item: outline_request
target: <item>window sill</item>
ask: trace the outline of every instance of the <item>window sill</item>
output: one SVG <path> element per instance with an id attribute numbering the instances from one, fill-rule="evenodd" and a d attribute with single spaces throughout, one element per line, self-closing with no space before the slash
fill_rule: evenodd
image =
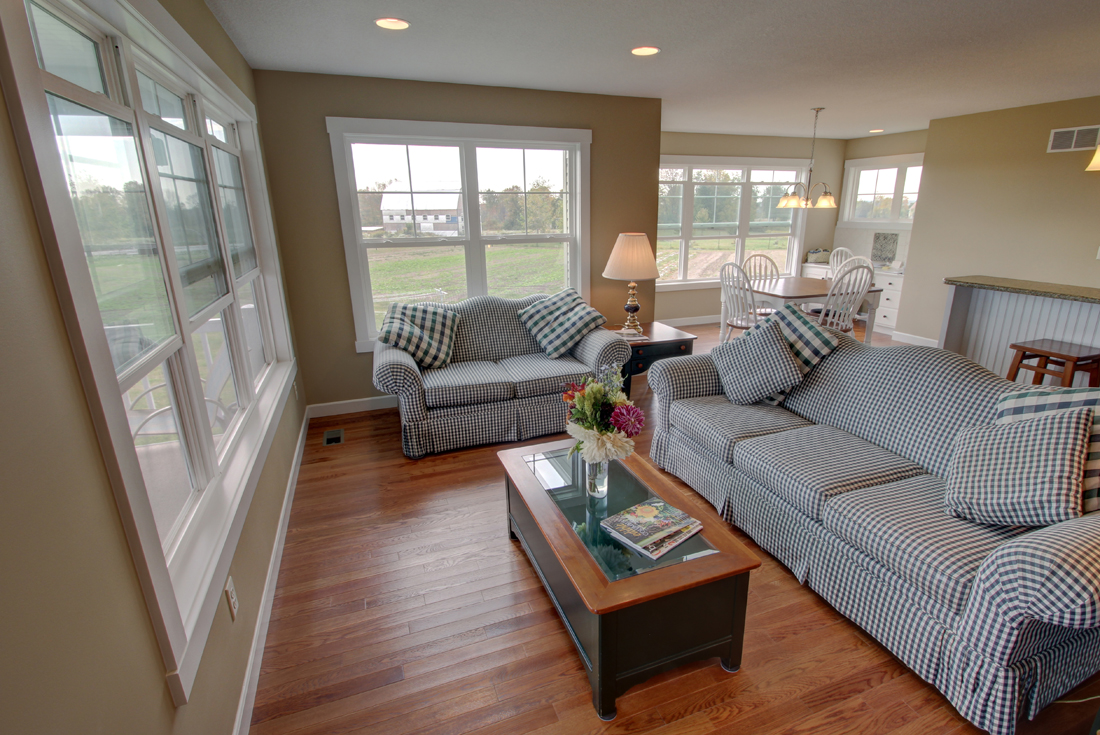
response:
<path id="1" fill-rule="evenodd" d="M 356 353 L 373 353 L 376 340 L 372 339 L 370 340 L 357 340 L 355 343 L 355 347 Z"/>
<path id="2" fill-rule="evenodd" d="M 842 220 L 837 223 L 837 229 L 874 229 L 882 231 L 908 231 L 912 229 L 912 221 L 900 222 L 902 221 L 870 221 Z"/>
<path id="3" fill-rule="evenodd" d="M 659 282 L 656 283 L 656 292 L 692 290 L 715 289 L 720 288 L 720 281 L 716 279 L 711 280 L 675 281 Z"/>

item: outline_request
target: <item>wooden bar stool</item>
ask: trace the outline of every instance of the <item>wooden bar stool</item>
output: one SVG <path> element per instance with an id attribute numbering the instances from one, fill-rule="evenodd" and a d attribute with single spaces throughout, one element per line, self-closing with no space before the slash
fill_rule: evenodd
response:
<path id="1" fill-rule="evenodd" d="M 1035 373 L 1032 383 L 1037 386 L 1043 384 L 1045 375 L 1050 375 L 1060 379 L 1062 387 L 1071 387 L 1076 372 L 1084 372 L 1089 374 L 1089 387 L 1100 387 L 1100 348 L 1093 347 L 1049 339 L 1042 339 L 1011 344 L 1009 348 L 1016 351 L 1007 375 L 1008 380 L 1015 381 L 1020 369 L 1029 370 Z M 1038 361 L 1035 365 L 1023 362 L 1038 357 Z M 1050 367 L 1060 367 L 1062 370 L 1055 370 Z"/>

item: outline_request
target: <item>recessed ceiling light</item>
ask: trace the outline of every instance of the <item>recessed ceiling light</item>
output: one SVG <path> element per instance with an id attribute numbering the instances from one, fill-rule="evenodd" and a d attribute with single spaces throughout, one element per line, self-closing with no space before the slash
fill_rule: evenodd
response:
<path id="1" fill-rule="evenodd" d="M 883 133 L 885 129 L 871 129 L 870 131 L 869 129 L 869 133 Z"/>
<path id="2" fill-rule="evenodd" d="M 380 18 L 375 20 L 376 25 L 382 28 L 390 30 L 403 30 L 408 28 L 410 24 L 404 20 L 396 18 Z"/>
<path id="3" fill-rule="evenodd" d="M 641 46 L 632 49 L 631 53 L 638 56 L 651 56 L 659 53 L 660 49 L 658 47 L 648 46 Z"/>

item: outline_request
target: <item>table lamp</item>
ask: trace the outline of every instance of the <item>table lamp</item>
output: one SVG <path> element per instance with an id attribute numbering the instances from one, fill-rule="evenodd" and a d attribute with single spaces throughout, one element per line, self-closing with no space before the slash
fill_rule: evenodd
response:
<path id="1" fill-rule="evenodd" d="M 620 233 L 602 275 L 609 279 L 629 281 L 628 288 L 628 300 L 624 308 L 628 315 L 621 333 L 633 332 L 640 335 L 642 331 L 636 315 L 640 308 L 636 295 L 637 280 L 656 279 L 660 276 L 648 236 L 644 233 Z"/>

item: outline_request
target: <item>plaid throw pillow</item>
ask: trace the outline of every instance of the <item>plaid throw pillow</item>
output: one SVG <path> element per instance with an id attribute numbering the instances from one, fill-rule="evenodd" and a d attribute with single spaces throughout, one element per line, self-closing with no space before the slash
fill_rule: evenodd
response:
<path id="1" fill-rule="evenodd" d="M 1004 395 L 997 401 L 994 424 L 1005 424 L 1033 418 L 1045 414 L 1065 412 L 1082 407 L 1094 407 L 1094 416 L 1084 473 L 1082 507 L 1085 513 L 1100 510 L 1100 388 L 1068 388 L 1036 387 L 1031 389 Z"/>
<path id="2" fill-rule="evenodd" d="M 1081 489 L 1085 459 L 1094 413 L 1092 408 L 1079 408 L 1008 424 L 979 426 L 960 431 L 955 440 L 953 456 L 947 472 L 945 502 L 947 514 L 985 524 L 1008 526 L 1045 526 L 1082 516 Z"/>
<path id="3" fill-rule="evenodd" d="M 742 338 L 764 328 L 770 323 L 777 322 L 793 354 L 798 362 L 802 375 L 806 374 L 821 360 L 836 348 L 838 342 L 835 336 L 819 324 L 808 317 L 794 304 L 788 304 L 743 333 Z M 775 392 L 764 398 L 763 402 L 777 406 L 782 403 L 790 389 Z"/>
<path id="4" fill-rule="evenodd" d="M 750 405 L 776 392 L 789 390 L 800 382 L 803 376 L 799 362 L 792 353 L 778 323 L 773 321 L 763 327 L 732 341 L 715 346 L 711 353 L 721 380 L 723 391 L 730 402 L 740 405 Z"/>
<path id="5" fill-rule="evenodd" d="M 408 352 L 420 366 L 426 368 L 440 368 L 446 366 L 451 358 L 457 326 L 460 318 L 460 314 L 431 306 L 418 304 L 402 304 L 392 303 L 385 315 L 379 335 L 379 340 Z"/>
<path id="6" fill-rule="evenodd" d="M 606 322 L 605 317 L 585 303 L 574 289 L 569 288 L 533 304 L 517 313 L 520 320 L 551 359 L 562 356 L 575 345 L 587 334 Z"/>

